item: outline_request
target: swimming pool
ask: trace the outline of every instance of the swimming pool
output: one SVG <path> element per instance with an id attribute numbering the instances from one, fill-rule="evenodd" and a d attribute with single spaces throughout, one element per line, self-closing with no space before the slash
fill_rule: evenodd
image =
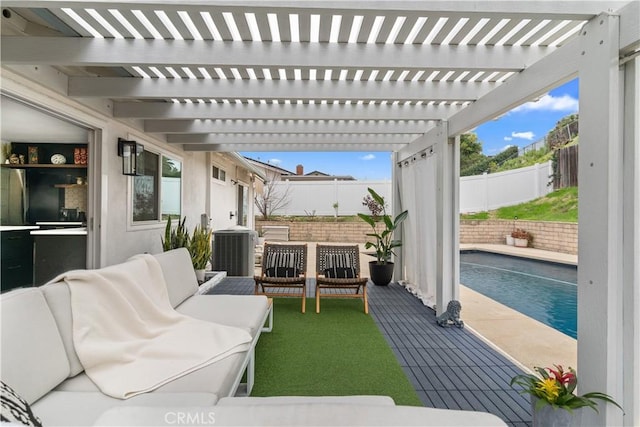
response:
<path id="1" fill-rule="evenodd" d="M 469 288 L 572 337 L 577 338 L 577 267 L 574 266 L 477 251 L 460 251 L 460 282 Z"/>

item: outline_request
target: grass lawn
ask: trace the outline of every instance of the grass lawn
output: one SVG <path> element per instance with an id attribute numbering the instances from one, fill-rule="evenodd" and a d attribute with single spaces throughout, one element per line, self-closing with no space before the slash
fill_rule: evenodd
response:
<path id="1" fill-rule="evenodd" d="M 371 316 L 364 314 L 362 300 L 336 299 L 322 300 L 321 314 L 315 314 L 315 299 L 308 298 L 306 315 L 300 312 L 300 300 L 296 298 L 274 298 L 274 327 L 272 332 L 262 334 L 256 349 L 256 375 L 252 396 L 263 396 L 382 395 L 391 396 L 398 405 L 423 406 L 419 398 Z"/>
<path id="2" fill-rule="evenodd" d="M 500 219 L 513 220 L 516 216 L 520 219 L 524 220 L 545 221 L 574 222 L 578 222 L 578 187 L 568 187 L 550 193 L 546 196 L 524 203 L 511 206 L 503 207 L 493 211 L 470 214 L 462 214 L 460 219 Z"/>

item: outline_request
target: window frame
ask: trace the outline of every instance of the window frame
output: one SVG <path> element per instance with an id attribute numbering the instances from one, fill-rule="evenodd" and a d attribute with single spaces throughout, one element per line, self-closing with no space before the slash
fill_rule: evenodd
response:
<path id="1" fill-rule="evenodd" d="M 133 140 L 137 140 L 144 145 L 144 151 L 154 154 L 158 156 L 158 185 L 157 189 L 158 193 L 157 204 L 158 218 L 144 221 L 134 221 L 133 216 L 133 204 L 135 176 L 127 176 L 127 214 L 126 225 L 127 231 L 137 231 L 151 229 L 160 229 L 166 226 L 167 220 L 162 218 L 163 214 L 162 209 L 162 159 L 165 157 L 175 161 L 180 162 L 181 167 L 180 188 L 180 216 L 184 211 L 184 158 L 176 153 L 162 148 L 154 144 L 132 135 L 128 135 L 128 139 Z"/>

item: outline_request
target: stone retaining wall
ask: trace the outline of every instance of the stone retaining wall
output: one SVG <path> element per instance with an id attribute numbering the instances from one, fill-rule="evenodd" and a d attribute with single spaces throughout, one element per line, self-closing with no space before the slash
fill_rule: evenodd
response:
<path id="1" fill-rule="evenodd" d="M 349 222 L 305 222 L 301 221 L 289 222 L 256 220 L 256 229 L 260 230 L 262 225 L 289 225 L 289 240 L 294 241 L 345 242 L 362 243 L 368 240 L 366 234 L 371 231 L 369 225 L 361 221 Z M 577 228 L 577 223 L 527 221 L 518 219 L 516 226 L 530 232 L 533 236 L 532 247 L 545 250 L 573 254 L 577 254 L 578 247 Z M 513 221 L 507 220 L 461 220 L 460 225 L 460 243 L 479 243 L 504 244 L 506 235 L 511 233 L 513 226 Z"/>
<path id="2" fill-rule="evenodd" d="M 296 241 L 336 242 L 354 243 L 362 243 L 367 241 L 366 233 L 371 233 L 371 227 L 362 221 L 344 222 L 309 222 L 297 221 L 293 222 L 269 221 L 256 220 L 256 229 L 259 231 L 263 225 L 276 225 L 278 226 L 289 225 L 289 241 Z"/>
<path id="3" fill-rule="evenodd" d="M 578 223 L 532 221 L 518 220 L 516 226 L 531 233 L 533 237 L 531 246 L 534 248 L 570 254 L 577 254 L 578 248 Z M 460 220 L 460 243 L 479 243 L 504 244 L 506 235 L 513 231 L 514 221 L 508 220 Z"/>

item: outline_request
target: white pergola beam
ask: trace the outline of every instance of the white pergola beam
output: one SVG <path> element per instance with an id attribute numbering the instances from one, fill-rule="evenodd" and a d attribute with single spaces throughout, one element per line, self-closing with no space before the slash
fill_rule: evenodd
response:
<path id="1" fill-rule="evenodd" d="M 391 152 L 397 149 L 399 145 L 387 144 L 347 144 L 333 143 L 325 144 L 320 147 L 310 144 L 301 143 L 281 144 L 246 144 L 240 146 L 236 144 L 183 144 L 183 150 L 188 151 L 232 152 L 242 151 L 261 152 L 311 152 L 320 151 L 343 152 Z"/>
<path id="2" fill-rule="evenodd" d="M 115 102 L 113 109 L 114 117 L 119 118 L 164 119 L 191 119 L 250 120 L 254 119 L 273 120 L 437 120 L 445 118 L 463 107 L 456 105 L 380 105 L 312 104 L 297 105 L 285 104 L 206 103 L 138 102 Z"/>
<path id="3" fill-rule="evenodd" d="M 2 37 L 2 49 L 1 56 L 3 63 L 14 65 L 117 66 L 239 67 L 326 68 L 348 69 L 355 67 L 359 69 L 414 69 L 481 70 L 496 69 L 504 71 L 519 71 L 554 49 L 547 47 L 477 46 L 458 46 L 454 49 L 448 46 L 429 45 L 322 43 L 259 43 L 236 41 L 131 39 L 108 39 L 69 37 L 14 37 Z"/>
<path id="4" fill-rule="evenodd" d="M 609 8 L 614 9 L 621 7 L 627 2 L 623 0 L 579 1 L 550 1 L 528 0 L 511 1 L 499 0 L 480 1 L 402 0 L 391 2 L 387 0 L 373 0 L 365 2 L 368 12 L 382 14 L 395 12 L 403 14 L 411 12 L 435 13 L 452 16 L 461 14 L 465 16 L 482 16 L 499 18 L 548 19 L 588 19 Z M 272 13 L 298 13 L 302 12 L 313 13 L 360 13 L 364 3 L 358 1 L 346 1 L 334 0 L 330 1 L 316 0 L 301 1 L 297 0 L 252 0 L 239 2 L 231 0 L 181 0 L 179 5 L 173 0 L 129 1 L 89 0 L 3 0 L 3 7 L 48 8 L 77 8 L 157 10 L 198 12 L 207 9 L 224 7 L 225 11 L 241 13 L 248 9 L 252 11 L 259 10 Z"/>
<path id="5" fill-rule="evenodd" d="M 580 53 L 580 48 L 578 40 L 573 40 L 518 74 L 508 79 L 501 85 L 483 97 L 477 100 L 473 105 L 454 115 L 449 120 L 449 136 L 454 136 L 463 133 L 512 109 L 524 103 L 577 76 Z"/>
<path id="6" fill-rule="evenodd" d="M 381 134 L 420 134 L 425 132 L 430 125 L 429 121 L 419 120 L 383 121 L 361 120 L 218 120 L 145 120 L 144 126 L 145 132 L 170 134 L 177 133 L 276 133 L 280 134 L 287 133 L 314 134 L 314 133 L 329 134 L 354 133 Z"/>
<path id="7" fill-rule="evenodd" d="M 125 99 L 155 98 L 159 99 L 176 98 L 254 99 L 327 100 L 358 100 L 375 101 L 390 100 L 413 101 L 429 100 L 448 101 L 463 101 L 474 100 L 496 87 L 495 83 L 485 82 L 466 83 L 460 82 L 438 82 L 361 81 L 257 80 L 185 79 L 166 79 L 103 77 L 69 77 L 68 95 L 72 97 L 101 97 Z"/>
<path id="8" fill-rule="evenodd" d="M 207 144 L 238 145 L 236 146 L 267 144 L 296 145 L 298 144 L 322 146 L 328 144 L 357 145 L 361 144 L 374 145 L 404 145 L 413 139 L 418 135 L 399 135 L 393 134 L 389 135 L 377 134 L 171 134 L 167 136 L 167 142 L 171 143 L 190 144 Z"/>

